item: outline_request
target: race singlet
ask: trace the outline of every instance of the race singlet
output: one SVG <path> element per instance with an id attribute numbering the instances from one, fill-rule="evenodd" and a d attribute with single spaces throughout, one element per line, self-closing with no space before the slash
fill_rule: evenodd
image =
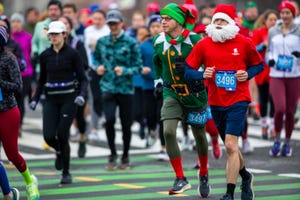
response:
<path id="1" fill-rule="evenodd" d="M 219 87 L 223 88 L 227 91 L 236 91 L 236 82 L 237 84 L 235 73 L 237 72 L 233 70 L 217 70 L 216 73 L 215 82 L 217 87 Z"/>

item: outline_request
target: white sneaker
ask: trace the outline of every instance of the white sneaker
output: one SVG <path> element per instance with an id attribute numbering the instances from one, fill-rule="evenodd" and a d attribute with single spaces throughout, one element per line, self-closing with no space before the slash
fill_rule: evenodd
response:
<path id="1" fill-rule="evenodd" d="M 157 135 L 156 131 L 152 130 L 149 132 L 149 134 L 147 138 L 146 144 L 146 148 L 150 147 L 154 145 L 156 141 L 156 135 Z"/>
<path id="2" fill-rule="evenodd" d="M 80 138 L 80 134 L 79 133 L 75 133 L 77 134 L 72 135 L 71 134 L 69 138 L 70 142 L 75 142 L 73 143 L 79 142 Z"/>
<path id="3" fill-rule="evenodd" d="M 190 141 L 189 136 L 185 136 L 184 135 L 183 140 L 181 144 L 181 149 L 182 151 L 189 150 L 190 146 Z"/>
<path id="4" fill-rule="evenodd" d="M 158 155 L 157 157 L 158 161 L 168 161 L 169 159 L 169 157 L 165 150 L 161 150 Z"/>
<path id="5" fill-rule="evenodd" d="M 90 141 L 95 142 L 100 142 L 100 138 L 97 131 L 93 131 L 89 134 L 88 138 Z"/>
<path id="6" fill-rule="evenodd" d="M 243 139 L 242 148 L 242 153 L 247 154 L 252 153 L 254 150 L 254 148 L 253 148 L 248 140 L 248 139 L 244 140 Z"/>

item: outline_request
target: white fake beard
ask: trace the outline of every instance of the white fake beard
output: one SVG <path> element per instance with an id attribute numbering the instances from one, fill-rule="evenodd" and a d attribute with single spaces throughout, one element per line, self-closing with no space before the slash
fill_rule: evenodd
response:
<path id="1" fill-rule="evenodd" d="M 220 42 L 222 43 L 226 41 L 227 40 L 235 38 L 239 31 L 240 30 L 238 26 L 229 24 L 222 26 L 213 24 L 209 24 L 206 29 L 206 33 L 207 33 L 209 37 L 211 37 L 214 42 Z M 219 29 L 217 29 L 217 27 L 222 27 Z"/>

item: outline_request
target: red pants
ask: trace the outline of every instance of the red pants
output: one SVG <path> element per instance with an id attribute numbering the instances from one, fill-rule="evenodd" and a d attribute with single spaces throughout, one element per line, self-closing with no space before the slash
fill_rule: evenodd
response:
<path id="1" fill-rule="evenodd" d="M 20 124 L 20 113 L 19 109 L 16 107 L 14 108 L 9 110 L 5 112 L 0 112 L 0 139 L 2 143 L 3 147 L 8 159 L 13 163 L 18 170 L 20 172 L 24 172 L 26 169 L 26 163 L 22 156 L 19 154 L 18 147 L 18 131 Z"/>

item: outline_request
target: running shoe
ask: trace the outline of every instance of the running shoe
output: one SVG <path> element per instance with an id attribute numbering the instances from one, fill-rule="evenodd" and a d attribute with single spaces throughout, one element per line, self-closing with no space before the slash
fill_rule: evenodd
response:
<path id="1" fill-rule="evenodd" d="M 161 150 L 158 155 L 157 157 L 158 161 L 168 161 L 169 159 L 169 157 L 165 150 Z"/>
<path id="2" fill-rule="evenodd" d="M 119 169 L 124 170 L 130 169 L 131 167 L 129 160 L 129 158 L 127 157 L 122 157 L 121 162 L 121 166 L 120 164 Z"/>
<path id="3" fill-rule="evenodd" d="M 191 186 L 187 180 L 186 177 L 182 177 L 184 178 L 176 178 L 174 182 L 173 186 L 169 191 L 169 195 L 173 195 L 182 193 L 187 190 L 191 189 Z"/>
<path id="4" fill-rule="evenodd" d="M 20 196 L 20 194 L 17 188 L 11 188 L 12 196 L 11 200 L 19 200 Z"/>
<path id="5" fill-rule="evenodd" d="M 68 171 L 67 173 L 63 173 L 62 175 L 61 182 L 59 183 L 64 184 L 71 184 L 72 182 L 72 177 L 70 173 Z"/>
<path id="6" fill-rule="evenodd" d="M 242 153 L 247 154 L 249 154 L 253 152 L 254 150 L 254 148 L 253 148 L 248 140 L 249 139 L 245 139 L 244 141 L 243 139 L 242 148 Z"/>
<path id="7" fill-rule="evenodd" d="M 115 170 L 117 166 L 117 155 L 110 155 L 108 158 L 108 165 L 106 167 L 107 170 Z"/>
<path id="8" fill-rule="evenodd" d="M 100 142 L 100 138 L 97 131 L 95 130 L 93 130 L 89 135 L 88 139 L 89 137 L 89 141 L 96 143 Z"/>
<path id="9" fill-rule="evenodd" d="M 219 199 L 221 200 L 234 200 L 234 199 L 230 194 L 226 194 L 221 198 Z"/>
<path id="10" fill-rule="evenodd" d="M 78 154 L 79 159 L 80 158 L 84 158 L 86 153 L 86 141 L 80 141 L 79 143 Z"/>
<path id="11" fill-rule="evenodd" d="M 32 177 L 32 182 L 30 184 L 26 185 L 26 189 L 27 197 L 28 200 L 39 200 L 40 195 L 39 194 L 37 183 L 37 179 L 34 175 L 30 176 Z"/>
<path id="12" fill-rule="evenodd" d="M 199 180 L 198 191 L 199 196 L 201 196 L 203 198 L 207 198 L 209 196 L 211 189 L 211 187 L 208 182 L 208 175 L 204 175 L 206 176 L 198 176 Z"/>
<path id="13" fill-rule="evenodd" d="M 281 142 L 278 140 L 274 141 L 274 143 L 272 149 L 270 149 L 269 154 L 271 156 L 279 156 L 280 154 L 280 150 Z"/>
<path id="14" fill-rule="evenodd" d="M 156 141 L 156 134 L 157 136 L 156 131 L 152 130 L 149 132 L 149 134 L 147 138 L 146 144 L 146 148 L 148 148 L 154 145 Z"/>
<path id="15" fill-rule="evenodd" d="M 250 176 L 248 180 L 242 180 L 241 189 L 241 199 L 244 200 L 253 200 L 254 198 L 253 184 L 254 182 L 254 175 L 251 173 L 250 172 Z"/>
<path id="16" fill-rule="evenodd" d="M 283 143 L 281 154 L 283 156 L 289 157 L 292 156 L 292 149 L 290 145 L 285 143 L 284 145 Z"/>

